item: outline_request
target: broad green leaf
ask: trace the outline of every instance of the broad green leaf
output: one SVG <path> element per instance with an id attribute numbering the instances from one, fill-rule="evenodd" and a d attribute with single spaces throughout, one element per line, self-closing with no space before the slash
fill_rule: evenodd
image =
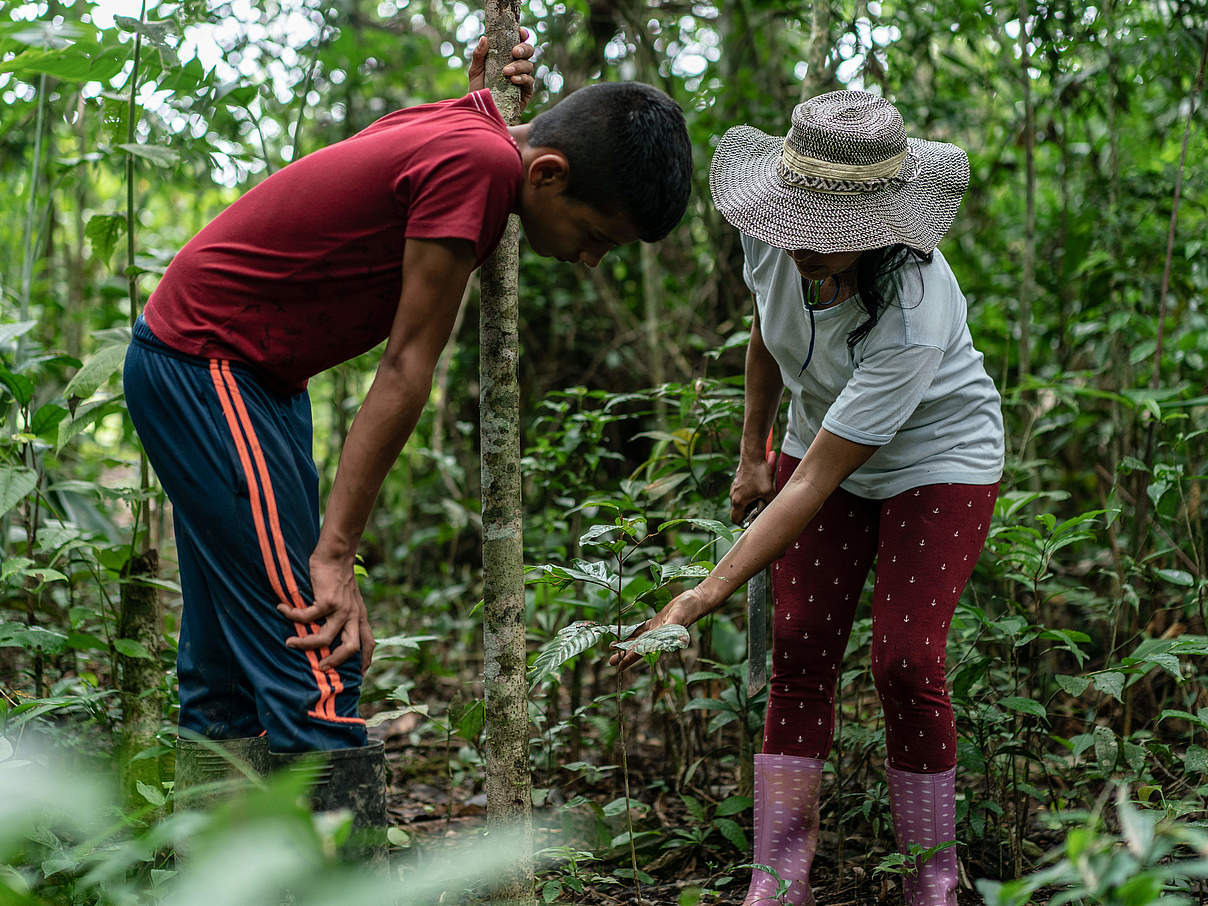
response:
<path id="1" fill-rule="evenodd" d="M 64 394 L 68 399 L 70 404 L 72 399 L 85 400 L 92 396 L 122 365 L 127 348 L 127 344 L 111 344 L 100 349 L 87 359 L 65 389 Z"/>
<path id="2" fill-rule="evenodd" d="M 94 257 L 107 266 L 118 242 L 125 232 L 126 228 L 126 218 L 119 214 L 97 214 L 90 218 L 85 228 L 85 234 L 92 248 Z"/>
<path id="3" fill-rule="evenodd" d="M 135 640 L 124 638 L 114 641 L 114 648 L 121 654 L 127 657 L 141 659 L 152 659 L 152 655 L 145 646 Z"/>
<path id="4" fill-rule="evenodd" d="M 1149 848 L 1153 841 L 1154 815 L 1138 810 L 1129 797 L 1128 786 L 1119 786 L 1116 792 L 1116 802 L 1122 835 L 1128 848 L 1134 856 L 1141 857 L 1148 854 Z"/>
<path id="5" fill-rule="evenodd" d="M 1075 697 L 1081 696 L 1089 686 L 1091 681 L 1089 677 L 1059 674 L 1055 674 L 1053 679 L 1061 689 L 1068 694 Z"/>
<path id="6" fill-rule="evenodd" d="M 1208 730 L 1208 719 L 1199 715 L 1192 714 L 1186 711 L 1173 709 L 1164 709 L 1158 716 L 1157 721 L 1159 722 L 1168 718 L 1175 718 L 1185 720 L 1203 729 Z"/>
<path id="7" fill-rule="evenodd" d="M 0 567 L 0 581 L 6 580 L 12 576 L 20 574 L 35 562 L 31 558 L 21 556 L 6 559 Z"/>
<path id="8" fill-rule="evenodd" d="M 621 527 L 616 525 L 600 524 L 590 527 L 579 539 L 580 546 L 601 546 L 620 551 L 624 546 L 624 542 L 609 536 L 621 532 Z"/>
<path id="9" fill-rule="evenodd" d="M 1096 726 L 1093 732 L 1094 746 L 1097 761 L 1101 769 L 1106 772 L 1113 771 L 1118 759 L 1119 747 L 1116 735 L 1110 728 L 1103 726 Z"/>
<path id="10" fill-rule="evenodd" d="M 39 407 L 31 419 L 30 426 L 30 431 L 35 435 L 48 443 L 53 443 L 57 438 L 57 427 L 60 421 L 69 415 L 68 410 L 61 406 L 50 402 Z"/>
<path id="11" fill-rule="evenodd" d="M 397 719 L 407 714 L 418 714 L 426 718 L 430 712 L 427 704 L 422 704 L 379 712 L 366 719 L 366 726 L 372 728 Z"/>
<path id="12" fill-rule="evenodd" d="M 999 704 L 1003 707 L 1014 711 L 1031 715 L 1043 719 L 1047 718 L 1046 710 L 1042 703 L 1025 697 L 1006 697 L 999 700 Z"/>
<path id="13" fill-rule="evenodd" d="M 67 648 L 68 640 L 67 636 L 62 633 L 40 626 L 18 628 L 14 631 L 8 631 L 0 632 L 0 647 L 18 647 L 28 650 L 33 650 L 53 654 L 59 653 Z"/>
<path id="14" fill-rule="evenodd" d="M 23 407 L 29 404 L 32 399 L 35 388 L 34 382 L 24 375 L 12 372 L 0 365 L 0 381 L 9 391 L 18 405 Z"/>
<path id="15" fill-rule="evenodd" d="M 164 167 L 171 167 L 179 161 L 179 153 L 172 149 L 160 146 L 134 143 L 123 143 L 116 146 L 121 150 L 150 162 L 157 166 Z"/>
<path id="16" fill-rule="evenodd" d="M 483 700 L 479 699 L 454 709 L 450 709 L 450 720 L 458 736 L 467 741 L 472 743 L 477 740 L 483 728 L 485 720 L 485 709 Z"/>
<path id="17" fill-rule="evenodd" d="M 534 685 L 545 676 L 551 674 L 566 661 L 593 646 L 602 639 L 615 633 L 612 627 L 591 621 L 579 621 L 565 627 L 559 631 L 553 640 L 544 647 L 530 668 L 530 683 Z"/>
<path id="18" fill-rule="evenodd" d="M 679 525 L 687 525 L 701 529 L 729 540 L 733 540 L 733 531 L 722 523 L 716 520 L 696 518 L 681 518 L 671 520 L 660 524 L 658 529 L 659 533 Z"/>
<path id="19" fill-rule="evenodd" d="M 1112 696 L 1121 701 L 1126 676 L 1118 672 L 1108 672 L 1091 675 L 1091 684 L 1099 691 Z"/>
<path id="20" fill-rule="evenodd" d="M 1195 579 L 1190 573 L 1183 570 L 1171 569 L 1156 569 L 1155 573 L 1158 577 L 1171 584 L 1182 587 L 1193 587 Z"/>
<path id="21" fill-rule="evenodd" d="M 631 640 L 617 642 L 616 647 L 632 651 L 643 655 L 651 653 L 677 650 L 686 648 L 690 642 L 690 637 L 686 628 L 677 624 L 668 624 L 645 633 Z"/>
<path id="22" fill-rule="evenodd" d="M 752 807 L 753 801 L 751 797 L 738 795 L 734 795 L 729 797 L 718 804 L 714 814 L 717 816 L 729 816 L 746 810 Z"/>
<path id="23" fill-rule="evenodd" d="M 1192 745 L 1188 749 L 1184 756 L 1184 764 L 1188 772 L 1201 774 L 1208 773 L 1208 750 L 1198 745 Z"/>
<path id="24" fill-rule="evenodd" d="M 11 72 L 21 77 L 32 75 L 45 75 L 71 82 L 106 81 L 119 73 L 128 57 L 128 51 L 120 45 L 96 45 L 77 43 L 61 49 L 29 49 L 6 61 L 0 62 L 0 73 Z"/>
<path id="25" fill-rule="evenodd" d="M 716 698 L 696 698 L 691 700 L 684 706 L 683 711 L 702 710 L 709 711 L 707 710 L 725 711 L 730 710 L 730 705 Z"/>
<path id="26" fill-rule="evenodd" d="M 645 813 L 649 808 L 639 800 L 631 798 L 620 797 L 611 801 L 603 806 L 603 813 L 605 817 L 615 817 L 625 813 L 627 801 L 630 809 L 636 813 Z"/>
<path id="27" fill-rule="evenodd" d="M 23 466 L 17 466 L 7 463 L 0 463 L 0 517 L 5 514 L 34 491 L 38 483 L 38 477 L 36 472 Z"/>
<path id="28" fill-rule="evenodd" d="M 714 826 L 739 852 L 746 853 L 748 849 L 748 841 L 745 834 L 739 825 L 731 819 L 725 818 L 719 818 L 714 820 Z"/>
<path id="29" fill-rule="evenodd" d="M 157 808 L 162 807 L 167 800 L 161 790 L 156 789 L 141 781 L 136 781 L 136 787 L 141 796 L 148 802 Z"/>
<path id="30" fill-rule="evenodd" d="M 26 334 L 37 325 L 37 321 L 33 320 L 26 320 L 28 321 L 11 322 L 0 324 L 0 346 L 5 346 L 14 340 Z"/>
<path id="31" fill-rule="evenodd" d="M 704 565 L 696 564 L 683 564 L 679 565 L 660 565 L 659 584 L 664 584 L 676 579 L 687 578 L 703 578 L 709 575 L 710 569 Z"/>

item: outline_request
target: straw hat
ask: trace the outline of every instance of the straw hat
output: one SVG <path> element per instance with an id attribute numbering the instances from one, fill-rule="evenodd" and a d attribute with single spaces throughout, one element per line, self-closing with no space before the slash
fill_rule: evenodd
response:
<path id="1" fill-rule="evenodd" d="M 860 251 L 902 243 L 925 252 L 934 249 L 952 222 L 969 179 L 969 164 L 965 151 L 953 145 L 907 138 L 900 113 L 890 102 L 863 91 L 847 90 L 820 95 L 794 108 L 790 131 L 784 139 L 745 125 L 729 128 L 718 145 L 710 168 L 710 186 L 716 208 L 736 228 L 777 248 L 821 252 Z"/>

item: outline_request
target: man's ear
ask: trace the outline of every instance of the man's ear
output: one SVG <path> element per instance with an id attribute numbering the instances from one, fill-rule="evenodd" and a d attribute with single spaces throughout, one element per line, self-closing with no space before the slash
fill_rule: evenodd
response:
<path id="1" fill-rule="evenodd" d="M 533 188 L 543 188 L 564 189 L 569 179 L 569 163 L 564 154 L 555 150 L 546 150 L 537 155 L 529 164 L 527 174 L 529 185 Z"/>

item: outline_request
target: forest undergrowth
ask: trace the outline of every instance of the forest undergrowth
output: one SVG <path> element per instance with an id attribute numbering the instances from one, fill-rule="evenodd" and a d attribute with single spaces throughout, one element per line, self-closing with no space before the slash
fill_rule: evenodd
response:
<path id="1" fill-rule="evenodd" d="M 656 81 L 684 106 L 697 155 L 696 192 L 684 224 L 656 249 L 621 248 L 597 271 L 550 266 L 525 251 L 520 274 L 531 762 L 540 854 L 539 903 L 740 903 L 750 860 L 752 767 L 767 693 L 748 694 L 743 596 L 692 629 L 647 640 L 646 662 L 617 679 L 607 647 L 713 566 L 739 531 L 726 518 L 742 412 L 741 371 L 751 311 L 736 240 L 709 204 L 706 166 L 714 137 L 738 121 L 780 132 L 801 93 L 859 84 L 891 96 L 922 133 L 967 147 L 974 178 L 944 252 L 968 297 L 971 332 L 1002 392 L 1010 451 L 988 543 L 952 623 L 947 669 L 958 729 L 958 831 L 962 903 L 1201 904 L 1208 902 L 1208 500 L 1208 344 L 1204 87 L 1208 13 L 1196 3 L 889 3 L 610 5 L 578 0 L 563 7 L 524 6 L 539 49 L 535 111 L 596 77 Z M 210 813 L 174 799 L 173 762 L 179 596 L 168 508 L 140 454 L 117 379 L 133 319 L 173 251 L 245 187 L 304 152 L 348 136 L 391 108 L 465 92 L 462 48 L 479 34 L 477 13 L 461 3 L 156 3 L 115 18 L 101 2 L 0 4 L 0 420 L 0 904 L 53 904 L 474 903 L 515 857 L 505 832 L 485 832 L 475 291 L 469 294 L 419 427 L 384 488 L 361 548 L 360 574 L 379 645 L 362 697 L 372 733 L 388 743 L 394 875 L 341 866 L 334 854 L 349 828 L 341 815 L 310 815 L 296 777 L 272 777 Z M 885 737 L 869 662 L 870 617 L 863 605 L 842 664 L 834 749 L 827 762 L 815 889 L 821 904 L 896 902 L 916 855 L 895 852 L 884 777 Z M 372 352 L 311 382 L 323 489 L 379 353 Z"/>

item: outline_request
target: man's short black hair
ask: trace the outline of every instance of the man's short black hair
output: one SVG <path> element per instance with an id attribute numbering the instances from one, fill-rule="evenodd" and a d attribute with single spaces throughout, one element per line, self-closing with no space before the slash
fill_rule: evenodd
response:
<path id="1" fill-rule="evenodd" d="M 570 167 L 567 195 L 609 214 L 626 212 L 643 240 L 651 243 L 666 236 L 682 217 L 689 199 L 692 169 L 691 148 L 682 111 L 670 97 L 652 86 L 635 82 L 610 82 L 587 86 L 575 92 L 531 121 L 530 146 L 556 148 L 567 157 Z"/>

